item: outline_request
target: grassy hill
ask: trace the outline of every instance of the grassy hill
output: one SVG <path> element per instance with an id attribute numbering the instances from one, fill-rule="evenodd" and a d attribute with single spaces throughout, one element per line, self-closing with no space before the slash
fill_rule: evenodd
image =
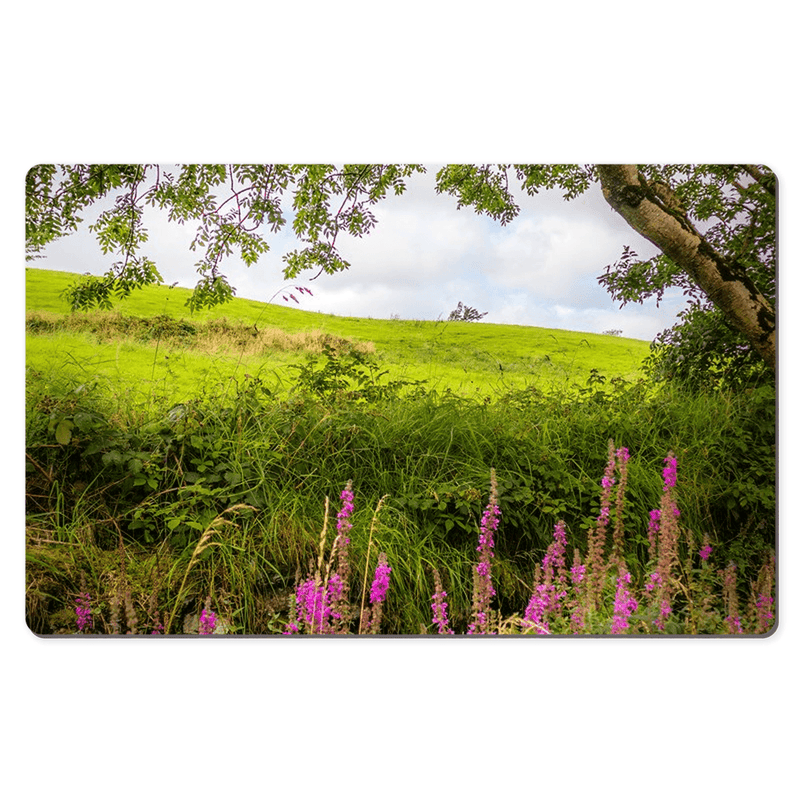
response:
<path id="1" fill-rule="evenodd" d="M 127 388 L 178 398 L 202 385 L 225 384 L 246 374 L 258 377 L 275 392 L 288 390 L 295 374 L 286 367 L 303 362 L 307 353 L 320 352 L 325 343 L 343 344 L 372 355 L 388 380 L 425 381 L 427 388 L 470 396 L 495 396 L 531 385 L 548 392 L 574 384 L 583 385 L 593 368 L 609 378 L 619 376 L 629 380 L 638 377 L 649 346 L 645 341 L 611 336 L 523 326 L 457 322 L 390 320 L 336 316 L 238 298 L 222 307 L 191 314 L 185 304 L 189 289 L 150 286 L 117 303 L 113 312 L 72 313 L 60 293 L 78 277 L 73 273 L 27 268 L 26 273 L 26 305 L 28 316 L 27 364 L 41 371 L 60 370 L 90 373 Z M 148 321 L 135 326 L 135 318 Z"/>
<path id="2" fill-rule="evenodd" d="M 585 555 L 600 509 L 601 478 L 607 468 L 610 440 L 629 453 L 624 481 L 624 556 L 646 613 L 635 621 L 638 631 L 655 632 L 645 605 L 647 576 L 652 570 L 649 522 L 661 503 L 665 457 L 672 452 L 679 461 L 679 507 L 686 575 L 697 575 L 699 548 L 708 542 L 720 567 L 733 560 L 740 566 L 742 592 L 751 592 L 750 579 L 767 574 L 774 535 L 774 391 L 689 393 L 679 387 L 636 382 L 648 343 L 624 338 L 509 325 L 364 319 L 321 314 L 241 299 L 192 316 L 185 306 L 188 290 L 152 287 L 135 293 L 111 312 L 71 313 L 60 295 L 77 275 L 28 268 L 26 346 L 26 616 L 37 633 L 71 633 L 76 629 L 74 598 L 85 591 L 92 599 L 96 633 L 118 632 L 123 605 L 127 630 L 197 631 L 199 610 L 210 601 L 230 632 L 280 634 L 290 622 L 295 584 L 323 556 L 333 559 L 333 537 L 321 544 L 329 498 L 331 527 L 342 487 L 352 486 L 356 497 L 348 558 L 364 589 L 379 553 L 385 553 L 393 573 L 381 630 L 390 633 L 432 632 L 431 605 L 437 567 L 447 594 L 451 623 L 463 632 L 471 615 L 476 538 L 494 473 L 502 516 L 492 565 L 497 613 L 510 620 L 527 608 L 538 565 L 562 520 L 572 546 Z M 725 612 L 697 617 L 703 599 L 689 591 L 674 607 L 684 615 L 671 632 L 726 632 Z M 603 607 L 592 611 L 587 632 L 608 633 L 615 608 L 614 586 L 608 582 Z M 389 381 L 426 381 L 425 390 L 383 391 Z M 594 369 L 608 381 L 580 393 Z M 356 369 L 379 373 L 359 387 Z"/>

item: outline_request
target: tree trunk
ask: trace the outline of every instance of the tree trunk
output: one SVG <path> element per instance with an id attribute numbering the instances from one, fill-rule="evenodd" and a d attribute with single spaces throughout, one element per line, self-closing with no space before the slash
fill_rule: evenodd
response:
<path id="1" fill-rule="evenodd" d="M 636 165 L 598 165 L 596 167 L 605 199 L 639 233 L 658 247 L 688 274 L 722 312 L 732 325 L 744 335 L 774 372 L 776 360 L 776 335 L 775 310 L 757 289 L 740 264 L 717 251 L 695 228 L 668 188 L 659 184 L 651 185 L 640 175 Z"/>

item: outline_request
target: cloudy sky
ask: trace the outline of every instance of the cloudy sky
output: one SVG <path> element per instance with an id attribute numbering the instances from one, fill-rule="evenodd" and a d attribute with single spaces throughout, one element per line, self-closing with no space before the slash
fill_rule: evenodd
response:
<path id="1" fill-rule="evenodd" d="M 606 265 L 616 262 L 627 243 L 643 258 L 655 254 L 655 248 L 631 229 L 606 203 L 597 184 L 577 200 L 565 201 L 557 189 L 530 197 L 515 193 L 522 212 L 506 227 L 468 208 L 457 210 L 454 198 L 434 193 L 436 165 L 428 164 L 427 173 L 409 178 L 405 195 L 388 197 L 376 207 L 377 227 L 364 238 L 341 237 L 338 242 L 342 256 L 352 264 L 350 270 L 331 276 L 307 272 L 291 283 L 308 287 L 314 296 L 301 295 L 301 308 L 342 315 L 431 320 L 447 317 L 460 301 L 485 313 L 484 321 L 601 333 L 610 329 L 622 330 L 624 336 L 648 340 L 674 323 L 685 302 L 679 289 L 665 295 L 659 308 L 653 300 L 621 309 L 596 281 Z M 249 269 L 237 258 L 228 258 L 222 269 L 241 297 L 267 301 L 282 303 L 282 256 L 298 245 L 291 233 L 291 209 L 283 209 L 290 222 L 280 234 L 268 236 L 271 250 Z M 142 251 L 156 261 L 165 282 L 192 288 L 198 278 L 193 265 L 199 256 L 188 249 L 195 229 L 168 223 L 163 212 L 147 210 L 146 224 L 151 239 Z M 115 259 L 103 255 L 90 233 L 83 231 L 51 244 L 35 267 L 102 274 Z M 86 214 L 87 224 L 101 209 Z"/>

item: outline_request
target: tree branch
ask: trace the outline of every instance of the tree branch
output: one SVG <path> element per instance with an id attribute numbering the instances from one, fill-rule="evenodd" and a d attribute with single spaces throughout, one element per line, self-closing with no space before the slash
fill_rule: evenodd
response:
<path id="1" fill-rule="evenodd" d="M 775 369 L 776 330 L 774 309 L 759 291 L 738 262 L 715 249 L 696 229 L 685 212 L 673 206 L 668 207 L 640 173 L 636 165 L 596 165 L 605 199 L 634 229 L 658 247 L 687 273 L 745 337 L 771 368 Z"/>

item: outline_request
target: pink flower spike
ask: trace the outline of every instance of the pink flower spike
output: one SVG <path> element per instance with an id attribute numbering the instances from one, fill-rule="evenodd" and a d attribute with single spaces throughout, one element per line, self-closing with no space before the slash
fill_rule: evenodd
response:
<path id="1" fill-rule="evenodd" d="M 671 452 L 663 461 L 668 465 L 663 469 L 664 487 L 664 491 L 675 486 L 677 481 L 677 460 Z"/>
<path id="2" fill-rule="evenodd" d="M 370 603 L 373 605 L 384 602 L 388 591 L 391 568 L 387 563 L 385 554 L 380 554 L 378 566 L 376 567 L 374 579 L 371 589 L 370 596 Z"/>
<path id="3" fill-rule="evenodd" d="M 75 609 L 77 620 L 77 627 L 79 632 L 83 633 L 88 629 L 93 628 L 93 622 L 90 604 L 90 595 L 85 592 L 78 595 L 78 602 Z"/>
<path id="4" fill-rule="evenodd" d="M 213 634 L 216 627 L 217 621 L 216 614 L 207 608 L 204 608 L 201 613 L 199 621 L 199 629 L 198 633 L 201 635 L 209 635 Z"/>

